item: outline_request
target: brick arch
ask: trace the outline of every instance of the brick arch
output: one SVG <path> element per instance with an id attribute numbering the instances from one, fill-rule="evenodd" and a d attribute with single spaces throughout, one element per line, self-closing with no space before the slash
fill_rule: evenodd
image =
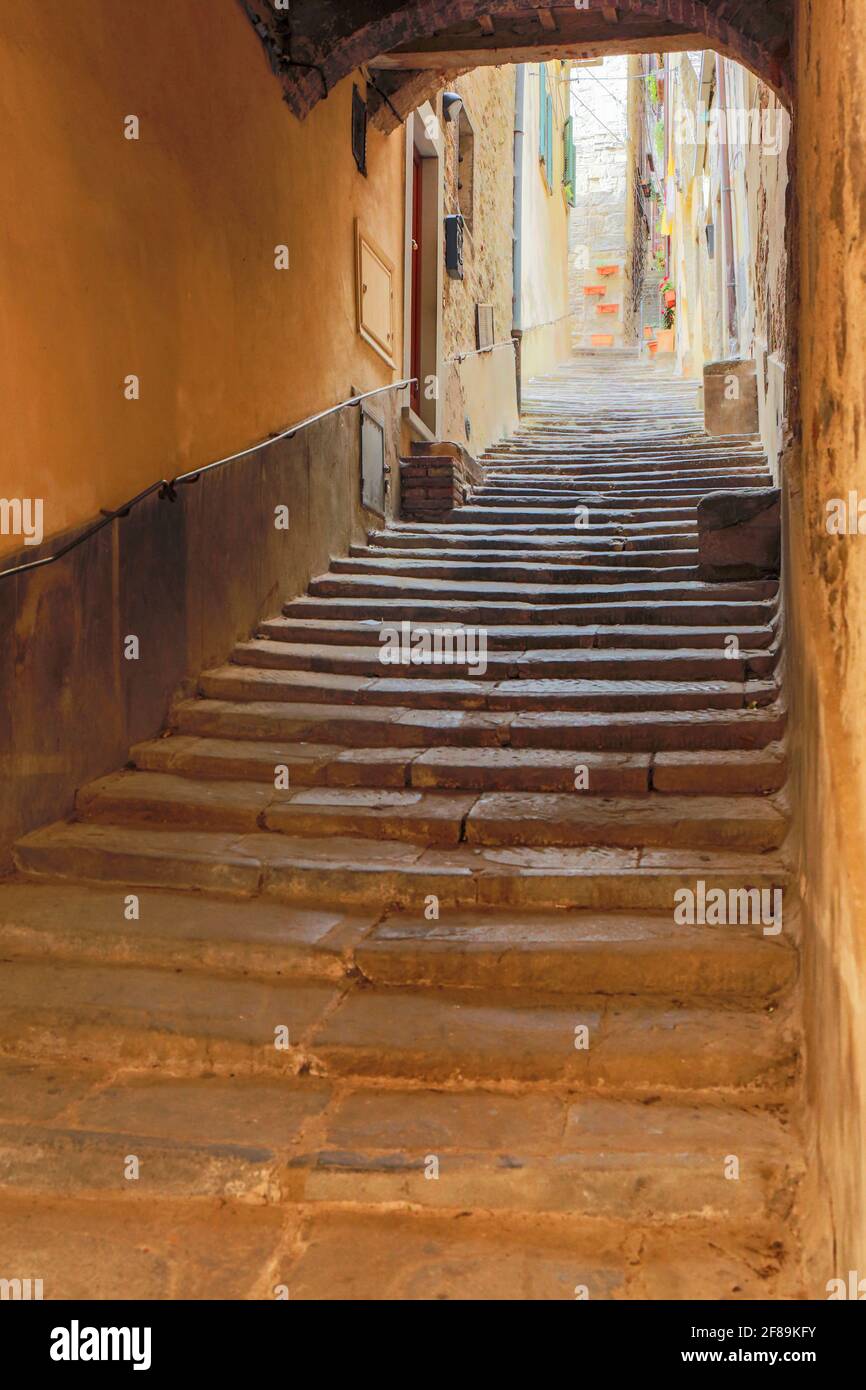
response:
<path id="1" fill-rule="evenodd" d="M 443 85 L 449 76 L 486 62 L 526 61 L 534 56 L 652 51 L 674 48 L 708 47 L 737 60 L 759 76 L 790 106 L 792 97 L 793 0 L 587 0 L 587 9 L 576 10 L 573 0 L 417 0 L 293 0 L 289 9 L 275 9 L 275 0 L 240 0 L 262 39 L 291 109 L 302 119 L 338 83 L 360 66 L 369 65 L 373 82 L 380 94 L 379 123 L 388 128 Z M 417 49 L 431 66 L 422 70 L 394 66 Z"/>

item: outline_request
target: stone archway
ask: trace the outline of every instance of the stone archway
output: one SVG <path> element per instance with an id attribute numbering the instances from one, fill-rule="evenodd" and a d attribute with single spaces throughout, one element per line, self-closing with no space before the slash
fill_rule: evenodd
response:
<path id="1" fill-rule="evenodd" d="M 384 129 L 392 128 L 452 75 L 482 65 L 569 56 L 591 57 L 599 54 L 711 47 L 751 69 L 789 105 L 793 90 L 792 42 L 795 0 L 616 0 L 564 0 L 548 5 L 535 0 L 432 0 L 423 4 L 396 3 L 392 0 L 294 0 L 289 9 L 279 0 L 241 0 L 266 48 L 291 110 L 302 119 L 338 82 L 362 65 L 368 65 L 378 100 L 377 122 Z"/>

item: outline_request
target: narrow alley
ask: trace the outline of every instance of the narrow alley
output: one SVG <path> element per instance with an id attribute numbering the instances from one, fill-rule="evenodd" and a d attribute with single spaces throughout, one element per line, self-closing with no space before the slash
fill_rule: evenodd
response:
<path id="1" fill-rule="evenodd" d="M 6 1202 L 3 1221 L 39 1250 L 39 1264 L 72 1295 L 109 1296 L 117 1270 L 90 1268 L 76 1239 L 87 1203 L 111 1203 L 118 1144 L 140 1157 L 143 1194 L 181 1204 L 184 1250 L 143 1259 L 122 1248 L 130 1296 L 212 1277 L 213 1238 L 239 1227 L 251 1247 L 221 1296 L 253 1296 L 272 1275 L 302 1297 L 562 1297 L 585 1285 L 588 1297 L 801 1297 L 796 1198 L 802 1159 L 791 1105 L 798 1068 L 795 936 L 771 916 L 678 924 L 669 911 L 678 891 L 784 890 L 785 776 L 775 581 L 706 585 L 698 576 L 696 501 L 709 490 L 761 487 L 767 462 L 751 440 L 710 441 L 703 433 L 692 384 L 674 381 L 624 351 L 612 360 L 586 354 L 531 389 L 521 431 L 485 456 L 485 483 L 447 526 L 395 523 L 337 562 L 177 706 L 169 736 L 133 748 L 130 767 L 82 789 L 73 822 L 34 832 L 17 845 L 19 881 L 0 890 L 6 928 L 3 1024 L 14 1060 L 3 1065 L 5 1179 L 52 1197 L 45 1226 L 24 1198 Z M 383 667 L 380 630 L 402 623 L 433 634 L 484 628 L 490 649 L 483 673 L 450 662 Z M 124 1212 L 131 1244 L 154 1219 L 139 1200 Z M 194 1233 L 201 1198 L 218 1199 L 206 1238 Z M 266 1193 L 274 1207 L 255 1214 L 240 1203 Z M 56 1066 L 59 1042 L 87 1064 Z M 124 911 L 119 881 L 137 898 L 134 921 Z"/>
<path id="2" fill-rule="evenodd" d="M 299 1322 L 267 1305 L 393 1302 L 589 1302 L 573 1325 L 605 1375 L 703 1362 L 807 1362 L 832 1376 L 851 1323 L 824 1304 L 866 1301 L 866 636 L 866 504 L 861 479 L 866 241 L 857 92 L 866 89 L 866 7 L 838 0 L 256 0 L 4 0 L 0 21 L 3 158 L 0 515 L 0 1207 L 0 1302 L 30 1303 L 8 1344 L 24 1363 L 124 1362 L 127 1368 L 238 1379 L 283 1354 Z"/>

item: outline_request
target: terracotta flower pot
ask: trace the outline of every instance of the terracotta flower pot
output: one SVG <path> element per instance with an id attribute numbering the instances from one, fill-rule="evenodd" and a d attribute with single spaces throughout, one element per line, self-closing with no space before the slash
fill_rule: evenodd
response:
<path id="1" fill-rule="evenodd" d="M 659 345 L 657 341 L 649 342 L 649 351 L 652 356 L 656 355 L 659 349 Z"/>
<path id="2" fill-rule="evenodd" d="M 648 326 L 643 329 L 644 334 L 644 338 L 649 341 L 653 340 L 654 334 L 654 330 Z"/>
<path id="3" fill-rule="evenodd" d="M 674 307 L 676 304 L 676 291 L 666 291 L 664 297 L 665 305 L 668 307 Z"/>
<path id="4" fill-rule="evenodd" d="M 607 265 L 605 266 L 598 266 L 597 269 L 598 274 L 604 277 L 609 277 L 617 274 L 620 269 L 619 265 Z"/>

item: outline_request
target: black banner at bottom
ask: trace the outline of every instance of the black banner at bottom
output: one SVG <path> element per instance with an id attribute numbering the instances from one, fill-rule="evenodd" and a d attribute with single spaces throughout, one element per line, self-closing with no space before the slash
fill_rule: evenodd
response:
<path id="1" fill-rule="evenodd" d="M 6 1301 L 1 1312 L 5 1358 L 17 1371 L 92 1376 L 99 1371 L 158 1376 L 187 1371 L 220 1374 L 272 1373 L 270 1367 L 296 1367 L 308 1337 L 308 1356 L 321 1355 L 330 1377 L 344 1364 L 356 1375 L 363 1370 L 383 1372 L 386 1355 L 395 1373 L 411 1372 L 414 1355 L 419 1357 L 416 1372 L 428 1379 L 441 1363 L 443 1374 L 466 1373 L 473 1361 L 488 1375 L 501 1364 L 504 1374 L 516 1374 L 515 1354 L 538 1359 L 538 1372 L 548 1367 L 556 1345 L 525 1339 L 537 1330 L 567 1338 L 562 1355 L 594 1358 L 608 1373 L 639 1368 L 644 1374 L 675 1369 L 808 1366 L 825 1376 L 854 1364 L 865 1332 L 861 1314 L 839 1302 L 576 1302 L 562 1318 L 548 1307 L 524 1304 L 522 1313 L 509 1312 L 509 1335 L 497 1343 L 477 1323 L 492 1315 L 493 1305 L 464 1304 L 453 1327 L 462 1333 L 459 1355 L 454 1343 L 442 1341 L 442 1312 L 433 1323 L 427 1314 L 401 1310 L 399 1332 L 411 1332 L 416 1343 L 414 1352 L 399 1341 L 376 1352 L 366 1304 L 365 1323 L 353 1328 L 351 1305 L 285 1301 L 269 1303 L 141 1302 L 83 1303 Z M 383 1333 L 394 1337 L 393 1308 Z M 311 1340 L 319 1329 L 328 1335 L 324 1342 Z"/>

